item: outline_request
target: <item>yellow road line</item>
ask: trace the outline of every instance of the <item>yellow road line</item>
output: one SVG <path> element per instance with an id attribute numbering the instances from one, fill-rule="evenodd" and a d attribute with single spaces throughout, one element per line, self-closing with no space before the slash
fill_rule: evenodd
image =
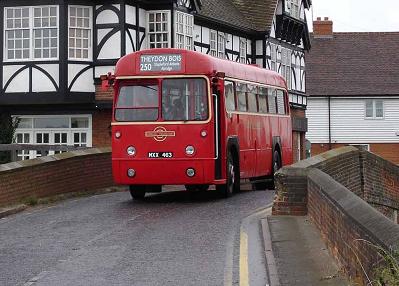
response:
<path id="1" fill-rule="evenodd" d="M 249 280 L 248 259 L 248 236 L 246 232 L 242 230 L 240 232 L 240 246 L 239 267 L 239 285 L 242 286 L 249 286 Z"/>

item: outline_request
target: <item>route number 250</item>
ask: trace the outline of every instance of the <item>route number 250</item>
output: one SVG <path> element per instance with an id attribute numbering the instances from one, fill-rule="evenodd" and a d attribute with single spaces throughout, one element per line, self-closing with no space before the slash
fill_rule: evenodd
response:
<path id="1" fill-rule="evenodd" d="M 140 71 L 151 71 L 152 69 L 152 65 L 150 64 L 140 64 Z"/>

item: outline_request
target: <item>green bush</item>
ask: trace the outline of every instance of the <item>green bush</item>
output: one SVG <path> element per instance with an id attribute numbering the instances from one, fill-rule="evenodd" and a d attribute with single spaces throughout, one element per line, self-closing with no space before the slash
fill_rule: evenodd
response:
<path id="1" fill-rule="evenodd" d="M 6 113 L 0 113 L 0 144 L 11 144 L 13 141 L 15 133 L 15 131 L 19 123 L 19 119 L 17 118 L 12 118 L 10 114 Z M 11 152 L 9 151 L 0 151 L 0 164 L 2 164 L 7 163 L 11 161 Z"/>

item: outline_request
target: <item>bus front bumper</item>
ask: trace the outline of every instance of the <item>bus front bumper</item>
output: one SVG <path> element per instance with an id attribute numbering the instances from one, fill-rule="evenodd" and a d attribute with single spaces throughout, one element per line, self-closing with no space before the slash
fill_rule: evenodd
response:
<path id="1" fill-rule="evenodd" d="M 219 180 L 215 182 L 215 163 L 214 159 L 189 160 L 185 159 L 183 160 L 175 159 L 172 161 L 161 159 L 152 159 L 135 160 L 117 159 L 113 158 L 112 163 L 113 176 L 115 183 L 127 185 L 141 184 L 146 185 L 174 185 L 197 184 L 213 184 L 222 182 Z"/>

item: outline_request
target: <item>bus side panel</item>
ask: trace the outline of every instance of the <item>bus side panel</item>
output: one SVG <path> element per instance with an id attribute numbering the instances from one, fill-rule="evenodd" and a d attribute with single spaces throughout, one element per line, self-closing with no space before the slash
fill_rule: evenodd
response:
<path id="1" fill-rule="evenodd" d="M 272 150 L 272 145 L 270 123 L 269 124 L 270 116 L 260 116 L 257 120 L 256 141 L 257 139 L 256 162 L 256 173 L 254 176 L 258 177 L 262 176 L 271 175 L 272 158 L 271 154 Z"/>
<path id="2" fill-rule="evenodd" d="M 280 121 L 280 131 L 282 142 L 282 164 L 283 166 L 287 165 L 292 164 L 292 137 L 291 122 L 291 118 L 281 118 Z"/>

